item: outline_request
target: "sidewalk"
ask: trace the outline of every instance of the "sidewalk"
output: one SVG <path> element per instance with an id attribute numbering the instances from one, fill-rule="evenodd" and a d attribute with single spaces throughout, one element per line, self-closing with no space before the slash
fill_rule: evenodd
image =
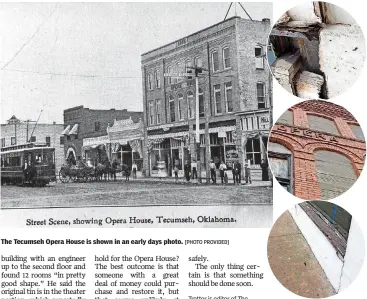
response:
<path id="1" fill-rule="evenodd" d="M 270 234 L 268 242 L 268 255 L 269 263 L 275 276 L 283 286 L 292 292 L 301 296 L 311 298 L 323 298 L 331 296 L 335 294 L 334 290 L 304 237 L 288 211 L 286 211 L 275 223 Z"/>
<path id="2" fill-rule="evenodd" d="M 174 178 L 170 177 L 158 178 L 160 177 L 139 177 L 138 175 L 137 179 L 133 179 L 131 175 L 130 180 L 130 182 L 155 182 L 171 184 L 190 184 L 195 185 L 199 184 L 198 181 L 197 179 L 192 180 L 191 178 L 189 182 L 187 182 L 185 178 L 178 178 L 177 183 Z M 243 181 L 241 181 L 241 186 L 252 187 L 271 187 L 271 182 L 269 181 L 252 181 L 252 183 L 251 184 L 247 184 Z M 202 183 L 200 183 L 200 185 L 211 185 L 212 183 L 213 182 L 207 183 L 207 182 L 205 178 L 204 178 Z M 231 179 L 227 185 L 230 186 L 234 186 L 233 181 Z M 217 184 L 215 185 L 222 185 L 221 180 L 217 178 Z M 124 180 L 125 178 L 118 177 L 117 179 L 119 180 L 123 179 Z"/>

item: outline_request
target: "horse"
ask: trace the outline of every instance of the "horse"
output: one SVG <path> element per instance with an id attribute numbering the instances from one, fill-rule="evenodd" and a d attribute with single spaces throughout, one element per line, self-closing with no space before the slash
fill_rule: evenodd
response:
<path id="1" fill-rule="evenodd" d="M 109 170 L 106 165 L 104 165 L 100 163 L 99 162 L 95 168 L 95 176 L 97 181 L 101 181 L 103 179 L 103 175 L 105 179 L 106 180 Z"/>

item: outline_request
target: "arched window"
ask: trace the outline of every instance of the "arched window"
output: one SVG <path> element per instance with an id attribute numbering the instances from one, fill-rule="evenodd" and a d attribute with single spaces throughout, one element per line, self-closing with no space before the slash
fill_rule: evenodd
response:
<path id="1" fill-rule="evenodd" d="M 183 120 L 184 119 L 183 104 L 183 96 L 182 94 L 178 94 L 177 99 L 178 97 L 178 118 L 179 120 Z"/>
<path id="2" fill-rule="evenodd" d="M 187 94 L 187 99 L 189 111 L 188 110 L 189 116 L 190 119 L 195 117 L 195 105 L 194 96 L 192 91 L 188 91 Z"/>
<path id="3" fill-rule="evenodd" d="M 307 115 L 309 126 L 310 129 L 328 133 L 339 136 L 340 135 L 335 123 L 333 121 L 326 118 L 312 115 Z"/>
<path id="4" fill-rule="evenodd" d="M 200 56 L 197 56 L 194 61 L 195 68 L 196 67 L 202 67 L 202 60 Z"/>
<path id="5" fill-rule="evenodd" d="M 357 179 L 357 176 L 350 160 L 345 156 L 341 154 L 334 152 L 323 150 L 318 150 L 314 152 L 314 154 L 316 171 L 321 193 L 321 199 L 331 199 L 336 197 L 340 195 L 349 189 L 354 183 Z"/>
<path id="6" fill-rule="evenodd" d="M 147 84 L 148 90 L 152 90 L 153 88 L 152 78 L 152 74 L 148 74 L 147 79 Z"/>
<path id="7" fill-rule="evenodd" d="M 185 62 L 185 72 L 189 71 L 190 69 L 191 71 L 192 63 L 190 59 L 187 59 Z"/>
<path id="8" fill-rule="evenodd" d="M 170 118 L 170 122 L 175 122 L 175 103 L 174 98 L 171 94 L 169 97 L 169 108 Z"/>
<path id="9" fill-rule="evenodd" d="M 218 51 L 213 51 L 212 54 L 212 64 L 213 72 L 215 72 L 219 70 L 219 58 Z"/>
<path id="10" fill-rule="evenodd" d="M 172 66 L 168 66 L 167 69 L 167 73 L 168 75 L 172 74 Z M 172 83 L 172 78 L 169 76 L 167 76 L 167 85 L 173 84 Z"/>
<path id="11" fill-rule="evenodd" d="M 176 65 L 176 69 L 175 73 L 182 73 L 182 66 L 180 62 L 179 61 Z M 179 77 L 174 77 L 174 83 L 180 82 L 182 79 Z"/>
<path id="12" fill-rule="evenodd" d="M 269 165 L 274 176 L 283 188 L 287 190 L 288 192 L 293 193 L 293 167 L 292 165 L 293 161 L 292 152 L 282 145 L 278 143 L 268 142 L 267 149 L 268 147 L 268 153 Z"/>
<path id="13" fill-rule="evenodd" d="M 155 77 L 155 82 L 156 88 L 160 88 L 161 87 L 160 84 L 161 86 L 160 81 L 160 74 L 159 70 L 156 70 L 154 75 Z"/>
<path id="14" fill-rule="evenodd" d="M 204 117 L 204 112 L 205 114 L 204 107 L 204 94 L 202 89 L 200 87 L 199 90 L 199 117 Z"/>

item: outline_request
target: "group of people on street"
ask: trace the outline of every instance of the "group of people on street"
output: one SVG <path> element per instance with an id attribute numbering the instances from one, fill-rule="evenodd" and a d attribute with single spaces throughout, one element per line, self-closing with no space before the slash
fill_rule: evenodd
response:
<path id="1" fill-rule="evenodd" d="M 184 175 L 186 182 L 190 182 L 190 179 L 198 179 L 197 169 L 197 161 L 193 160 L 191 163 L 186 159 L 183 169 L 184 171 Z M 231 164 L 233 181 L 233 185 L 241 184 L 241 178 L 242 166 L 239 161 L 235 161 L 235 162 Z M 222 160 L 218 167 L 222 185 L 223 184 L 228 184 L 228 179 L 227 170 L 231 168 Z M 210 172 L 210 178 L 213 184 L 217 184 L 217 166 L 214 162 L 214 160 L 210 160 L 208 164 Z M 250 165 L 248 161 L 244 164 L 244 178 L 246 184 L 252 184 L 251 171 Z M 268 163 L 264 158 L 260 165 L 262 169 L 262 181 L 269 181 L 268 168 Z M 176 183 L 178 181 L 179 167 L 179 163 L 175 163 L 173 171 Z"/>

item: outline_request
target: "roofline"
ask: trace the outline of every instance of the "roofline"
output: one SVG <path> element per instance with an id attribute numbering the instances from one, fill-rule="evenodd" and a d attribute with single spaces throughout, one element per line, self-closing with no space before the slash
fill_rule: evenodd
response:
<path id="1" fill-rule="evenodd" d="M 238 16 L 234 16 L 232 17 L 220 22 L 205 28 L 198 31 L 189 35 L 184 36 L 174 41 L 159 47 L 149 51 L 142 54 L 140 55 L 143 56 L 149 54 L 153 52 L 161 49 L 171 44 L 173 44 L 184 38 L 187 38 L 200 33 L 216 26 L 234 19 L 239 19 L 246 20 L 248 19 L 244 19 Z M 255 21 L 257 20 L 252 20 Z"/>

